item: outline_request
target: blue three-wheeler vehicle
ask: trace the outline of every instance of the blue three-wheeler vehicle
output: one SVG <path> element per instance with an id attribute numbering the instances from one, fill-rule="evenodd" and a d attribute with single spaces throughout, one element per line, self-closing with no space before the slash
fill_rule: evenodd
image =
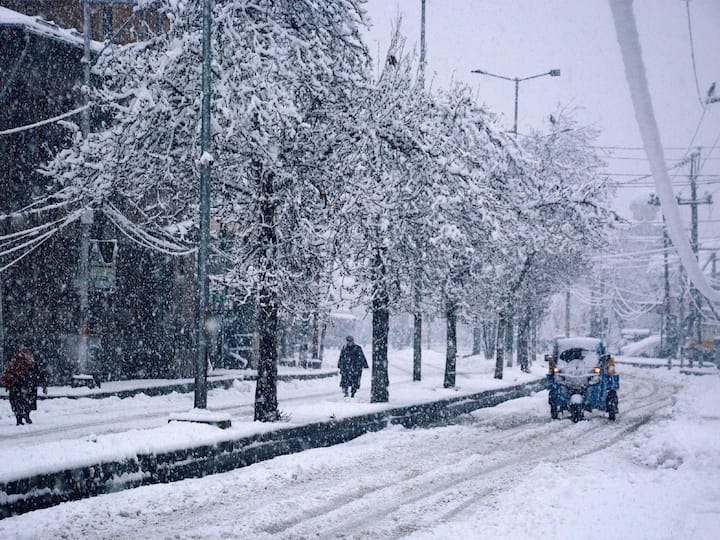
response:
<path id="1" fill-rule="evenodd" d="M 615 359 L 607 353 L 604 343 L 600 339 L 584 337 L 555 338 L 552 355 L 545 356 L 548 366 L 547 382 L 549 391 L 549 400 L 551 419 L 557 419 L 562 411 L 568 411 L 573 422 L 583 419 L 585 411 L 599 410 L 607 412 L 609 420 L 615 421 L 618 411 L 618 400 L 619 378 L 615 371 Z"/>

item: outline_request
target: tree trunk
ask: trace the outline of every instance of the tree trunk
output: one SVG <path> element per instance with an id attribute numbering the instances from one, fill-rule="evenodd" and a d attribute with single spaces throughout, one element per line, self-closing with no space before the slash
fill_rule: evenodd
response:
<path id="1" fill-rule="evenodd" d="M 529 351 L 529 365 L 532 366 L 535 361 L 537 357 L 537 329 L 538 325 L 537 318 L 537 314 L 533 311 L 531 318 L 531 335 Z"/>
<path id="2" fill-rule="evenodd" d="M 427 314 L 426 335 L 426 347 L 427 349 L 431 349 L 431 324 L 433 320 L 432 316 L 429 314 Z"/>
<path id="3" fill-rule="evenodd" d="M 277 323 L 277 301 L 275 293 L 266 287 L 260 291 L 260 297 L 258 313 L 259 345 L 258 379 L 256 387 L 254 420 L 262 421 L 275 421 L 279 419 L 277 396 Z"/>
<path id="4" fill-rule="evenodd" d="M 526 309 L 520 316 L 518 323 L 517 352 L 518 358 L 518 362 L 523 372 L 529 373 L 530 369 L 529 368 L 528 343 L 530 331 L 530 327 L 531 319 L 529 311 Z"/>
<path id="5" fill-rule="evenodd" d="M 385 283 L 385 268 L 380 249 L 376 250 L 375 270 L 375 290 L 372 305 L 372 373 L 371 402 L 389 402 L 389 397 L 388 359 L 387 354 L 389 326 L 389 298 Z"/>
<path id="6" fill-rule="evenodd" d="M 479 355 L 482 353 L 483 337 L 482 329 L 480 325 L 473 326 L 473 345 L 471 355 L 476 356 L 474 355 Z"/>
<path id="7" fill-rule="evenodd" d="M 503 356 L 505 339 L 504 338 L 504 334 L 506 323 L 504 311 L 499 316 L 497 324 L 495 348 L 496 364 L 494 378 L 499 379 L 503 379 Z"/>
<path id="8" fill-rule="evenodd" d="M 326 332 L 327 326 L 326 322 L 323 322 L 321 326 L 320 338 L 319 351 L 318 360 L 319 358 L 320 363 L 322 363 L 324 354 L 324 343 Z"/>
<path id="9" fill-rule="evenodd" d="M 414 317 L 413 340 L 413 381 L 421 381 L 422 346 L 422 314 L 420 306 L 421 302 L 421 288 L 419 280 L 416 277 L 415 284 L 415 310 Z"/>
<path id="10" fill-rule="evenodd" d="M 506 367 L 513 367 L 514 346 L 513 348 L 514 334 L 514 329 L 513 316 L 509 314 L 506 319 L 506 322 L 504 330 L 505 341 L 504 344 L 504 353 L 506 357 Z"/>
<path id="11" fill-rule="evenodd" d="M 278 322 L 279 358 L 284 359 L 288 357 L 288 331 L 285 324 Z"/>
<path id="12" fill-rule="evenodd" d="M 315 360 L 318 359 L 319 352 L 320 332 L 320 317 L 317 311 L 313 315 L 313 329 L 311 349 L 311 358 Z"/>
<path id="13" fill-rule="evenodd" d="M 483 331 L 483 339 L 484 355 L 486 359 L 492 359 L 494 356 L 496 340 L 497 321 L 485 321 L 482 323 Z"/>
<path id="14" fill-rule="evenodd" d="M 446 345 L 446 358 L 444 384 L 444 388 L 451 388 L 455 386 L 456 376 L 456 367 L 457 345 L 456 337 L 457 321 L 457 303 L 451 300 L 447 300 L 446 309 L 447 330 Z"/>
<path id="15" fill-rule="evenodd" d="M 261 174 L 259 180 L 261 195 L 260 220 L 261 224 L 260 244 L 263 250 L 264 274 L 258 297 L 258 376 L 256 388 L 254 420 L 263 421 L 275 421 L 279 419 L 277 396 L 278 331 L 278 304 L 277 293 L 271 286 L 277 239 L 275 225 L 275 216 L 276 206 L 274 200 L 273 174 Z"/>

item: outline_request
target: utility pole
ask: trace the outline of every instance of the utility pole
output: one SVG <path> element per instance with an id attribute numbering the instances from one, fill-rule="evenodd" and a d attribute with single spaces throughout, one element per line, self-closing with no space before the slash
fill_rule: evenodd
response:
<path id="1" fill-rule="evenodd" d="M 565 337 L 570 337 L 570 297 L 571 293 L 568 289 L 565 296 Z"/>
<path id="2" fill-rule="evenodd" d="M 426 22 L 426 0 L 421 0 L 421 25 L 420 48 L 419 70 L 421 83 L 424 87 L 425 70 L 426 66 L 426 36 L 425 32 Z"/>
<path id="3" fill-rule="evenodd" d="M 4 330 L 3 307 L 3 285 L 2 272 L 0 272 L 0 366 L 4 365 L 4 345 L 5 341 Z"/>
<path id="4" fill-rule="evenodd" d="M 80 321 L 77 357 L 79 374 L 85 374 L 88 367 L 88 335 L 89 331 L 88 318 L 89 307 L 88 294 L 88 279 L 90 228 L 93 222 L 93 213 L 91 208 L 85 208 L 81 214 L 80 235 L 79 270 L 78 274 L 79 314 Z M 90 130 L 90 113 L 89 108 L 91 53 L 90 47 L 91 31 L 91 7 L 90 0 L 83 0 L 83 20 L 84 52 L 82 61 L 83 65 L 83 82 L 82 93 L 83 107 L 81 119 L 81 130 L 83 139 L 87 140 Z"/>
<path id="5" fill-rule="evenodd" d="M 711 204 L 712 200 L 711 196 L 707 195 L 702 199 L 698 201 L 697 194 L 697 177 L 699 169 L 700 155 L 700 151 L 698 148 L 690 157 L 690 173 L 689 177 L 690 183 L 691 195 L 690 199 L 684 199 L 678 198 L 678 205 L 689 205 L 691 209 L 691 247 L 697 260 L 698 257 L 698 205 L 703 204 Z M 696 345 L 693 349 L 690 359 L 690 367 L 692 367 L 695 354 L 699 351 L 699 348 L 702 344 L 702 315 L 700 307 L 702 298 L 695 286 L 691 284 L 690 294 L 691 302 L 691 327 L 689 331 L 691 338 L 694 332 L 694 340 Z"/>
<path id="6" fill-rule="evenodd" d="M 90 113 L 89 109 L 90 87 L 91 82 L 90 78 L 91 58 L 90 42 L 91 38 L 91 5 L 90 0 L 83 0 L 83 32 L 84 38 L 83 71 L 83 86 L 82 90 L 83 106 L 81 121 L 81 127 L 83 138 L 87 138 L 90 130 Z"/>
<path id="7" fill-rule="evenodd" d="M 661 347 L 664 353 L 670 358 L 670 352 L 672 343 L 676 340 L 670 340 L 669 324 L 670 314 L 670 289 L 669 276 L 668 255 L 669 243 L 670 245 L 665 218 L 663 215 L 663 251 L 664 273 L 664 292 L 661 331 Z"/>
<path id="8" fill-rule="evenodd" d="M 86 207 L 83 211 L 81 217 L 81 233 L 79 271 L 78 281 L 80 304 L 80 335 L 78 347 L 78 368 L 80 374 L 87 374 L 88 366 L 89 309 L 89 262 L 88 264 L 90 241 L 90 229 L 94 220 L 94 214 L 92 208 Z"/>
<path id="9" fill-rule="evenodd" d="M 677 351 L 677 331 L 676 326 L 671 323 L 670 289 L 669 274 L 668 251 L 671 245 L 667 230 L 666 218 L 662 214 L 663 228 L 663 251 L 664 273 L 664 294 L 661 321 L 661 354 L 667 356 L 669 365 L 674 352 Z M 659 197 L 655 194 L 651 194 L 649 204 L 655 206 L 660 206 L 660 202 Z"/>
<path id="10" fill-rule="evenodd" d="M 413 326 L 413 381 L 420 381 L 422 377 L 422 300 L 422 266 L 418 265 L 415 270 L 414 283 L 414 303 Z M 419 83 L 424 91 L 426 59 L 426 43 L 425 34 L 426 12 L 426 0 L 421 0 L 421 30 L 420 51 L 419 74 Z"/>
<path id="11" fill-rule="evenodd" d="M 203 30 L 202 97 L 201 122 L 200 192 L 200 212 L 199 219 L 200 237 L 198 253 L 197 337 L 198 347 L 196 360 L 194 406 L 199 409 L 207 408 L 208 327 L 209 281 L 208 272 L 210 197 L 210 170 L 212 159 L 210 154 L 211 130 L 211 0 L 203 0 L 202 26 Z"/>

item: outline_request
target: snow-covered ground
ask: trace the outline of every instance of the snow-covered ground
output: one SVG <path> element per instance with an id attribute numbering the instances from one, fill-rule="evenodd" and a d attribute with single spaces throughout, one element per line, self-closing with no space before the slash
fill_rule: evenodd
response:
<path id="1" fill-rule="evenodd" d="M 172 393 L 165 396 L 151 397 L 141 394 L 131 398 L 79 399 L 59 398 L 39 401 L 31 425 L 17 426 L 7 401 L 1 403 L 0 418 L 0 482 L 58 469 L 132 457 L 139 452 L 160 452 L 232 439 L 274 429 L 278 425 L 253 422 L 255 382 L 237 380 L 229 390 L 209 390 L 208 410 L 230 417 L 233 426 L 226 430 L 192 423 L 168 422 L 171 416 L 190 412 L 193 406 L 193 393 Z M 391 352 L 390 363 L 390 402 L 386 404 L 371 404 L 369 399 L 370 369 L 364 370 L 362 387 L 355 398 L 346 401 L 342 396 L 338 376 L 316 380 L 278 383 L 279 408 L 290 419 L 282 426 L 290 426 L 372 412 L 415 403 L 433 401 L 444 397 L 513 385 L 542 377 L 542 365 L 533 376 L 510 368 L 502 381 L 493 379 L 494 362 L 470 358 L 459 359 L 456 389 L 443 389 L 444 353 L 428 350 L 424 352 L 423 381 L 412 383 L 412 350 Z M 114 384 L 119 391 L 142 384 L 135 381 L 104 384 L 102 390 L 107 390 Z M 340 352 L 329 350 L 326 365 L 331 368 Z M 71 389 L 50 388 L 50 394 L 62 395 Z M 298 369 L 284 368 L 281 372 L 303 371 Z M 88 389 L 72 389 L 79 393 Z"/>
<path id="2" fill-rule="evenodd" d="M 600 413 L 590 413 L 585 422 L 549 421 L 546 391 L 465 416 L 445 427 L 409 430 L 397 426 L 336 446 L 281 457 L 227 473 L 165 485 L 154 485 L 65 504 L 0 521 L 0 538 L 477 538 L 584 538 L 715 539 L 720 523 L 720 376 L 685 376 L 673 370 L 621 367 L 620 418 L 612 424 Z M 147 449 L 223 436 L 219 429 L 191 424 L 166 424 L 168 414 L 188 409 L 192 396 L 176 395 L 162 397 L 96 400 L 49 400 L 41 403 L 33 426 L 8 429 L 9 417 L 2 417 L 1 476 L 42 467 L 41 459 L 71 462 L 94 449 L 102 454 L 145 445 Z M 369 403 L 369 369 L 359 398 L 345 402 L 337 387 L 337 379 L 281 384 L 280 405 L 294 423 L 370 411 L 383 406 Z M 442 354 L 425 351 L 423 383 L 411 383 L 411 352 L 391 353 L 391 406 L 441 397 L 457 391 L 442 389 Z M 536 363 L 532 377 L 510 368 L 503 382 L 492 379 L 492 362 L 466 357 L 459 361 L 458 392 L 475 391 L 539 377 L 545 372 L 543 362 Z M 236 435 L 271 427 L 249 421 L 252 385 L 243 382 L 231 389 L 210 392 L 209 406 L 230 413 Z M 81 418 L 102 420 L 123 427 L 126 411 L 156 426 L 102 435 L 79 435 Z M 65 439 L 55 431 L 41 433 L 67 416 L 75 415 L 72 435 Z"/>

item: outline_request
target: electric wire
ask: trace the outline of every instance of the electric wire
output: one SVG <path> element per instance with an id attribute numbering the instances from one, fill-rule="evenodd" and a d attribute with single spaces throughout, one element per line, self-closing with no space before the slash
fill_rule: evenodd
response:
<path id="1" fill-rule="evenodd" d="M 105 214 L 118 228 L 127 238 L 140 246 L 174 256 L 182 256 L 191 254 L 197 252 L 197 247 L 189 248 L 180 244 L 168 240 L 164 240 L 150 234 L 137 225 L 133 223 L 111 204 L 108 204 L 104 209 Z"/>
<path id="2" fill-rule="evenodd" d="M 33 129 L 52 123 L 56 122 L 65 118 L 76 115 L 89 108 L 91 105 L 83 105 L 83 106 L 50 118 L 31 124 L 16 127 L 0 131 L 0 136 L 10 135 Z"/>
<path id="3" fill-rule="evenodd" d="M 35 239 L 27 241 L 20 245 L 5 251 L 0 255 L 7 255 L 26 248 L 24 252 L 10 261 L 0 268 L 0 273 L 16 264 L 38 248 L 58 232 L 81 217 L 82 211 L 76 210 L 67 215 L 63 220 L 61 224 L 54 228 L 45 232 Z"/>
<path id="4" fill-rule="evenodd" d="M 707 106 L 702 98 L 699 86 L 695 55 L 695 51 L 693 34 L 690 9 L 690 0 L 685 0 L 688 31 L 693 73 L 694 75 L 694 80 L 698 98 L 701 106 L 704 110 Z"/>

